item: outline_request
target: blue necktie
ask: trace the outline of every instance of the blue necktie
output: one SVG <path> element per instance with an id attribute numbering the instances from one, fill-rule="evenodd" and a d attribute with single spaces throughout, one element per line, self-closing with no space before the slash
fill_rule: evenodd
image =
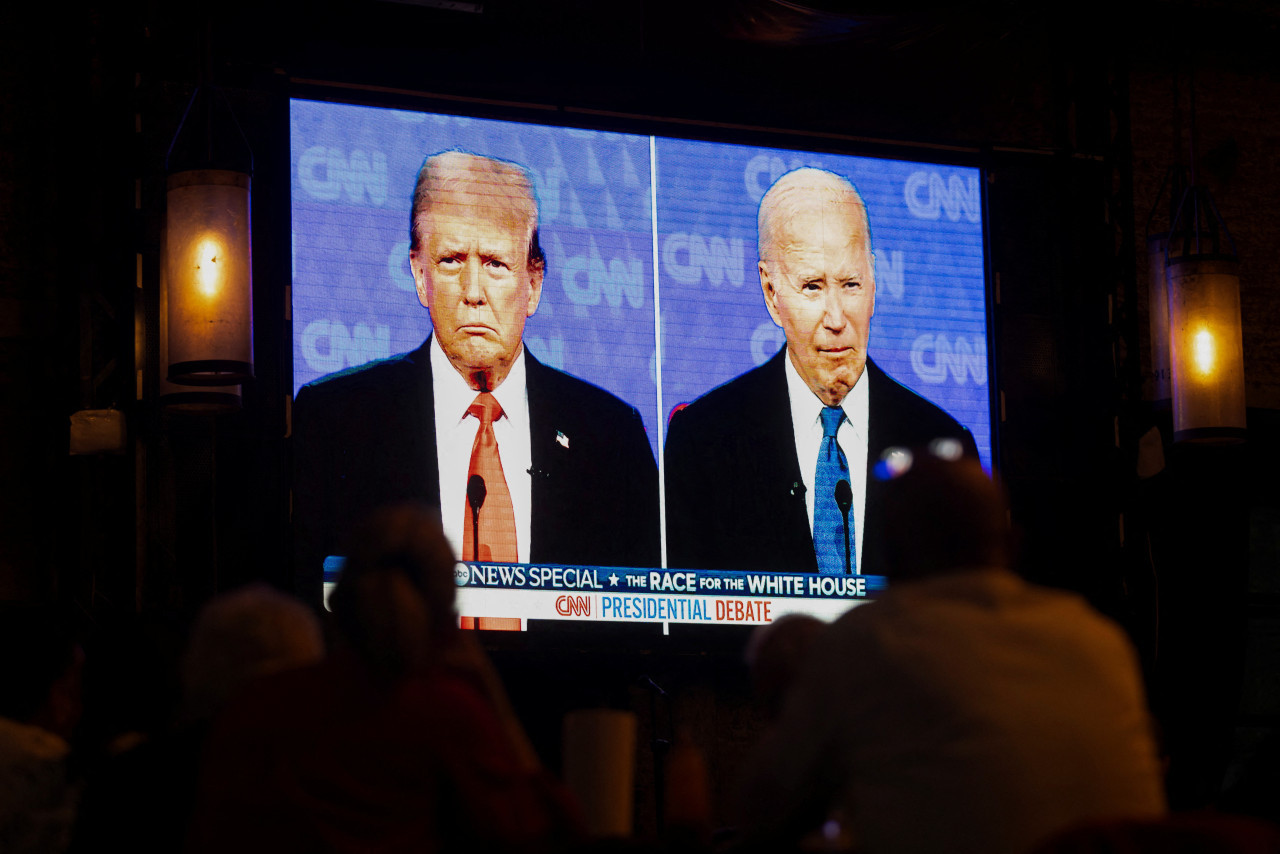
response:
<path id="1" fill-rule="evenodd" d="M 835 497 L 837 484 L 841 480 L 848 482 L 850 478 L 847 458 L 837 442 L 837 431 L 846 414 L 839 407 L 824 407 L 821 413 L 823 436 L 817 460 L 815 481 L 813 537 L 819 570 L 822 574 L 844 574 L 847 547 L 851 572 L 856 572 L 856 561 L 854 521 L 850 510 L 848 541 L 846 545 L 843 515 Z"/>

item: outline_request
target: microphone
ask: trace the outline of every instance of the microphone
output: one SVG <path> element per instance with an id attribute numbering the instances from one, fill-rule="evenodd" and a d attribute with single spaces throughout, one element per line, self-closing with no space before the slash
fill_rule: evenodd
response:
<path id="1" fill-rule="evenodd" d="M 479 543 L 478 530 L 479 512 L 486 498 L 487 490 L 485 482 L 482 476 L 478 474 L 472 474 L 469 479 L 467 485 L 467 500 L 471 510 L 473 541 L 473 561 L 479 562 Z M 847 520 L 846 522 L 846 541 L 847 539 Z"/>
<path id="2" fill-rule="evenodd" d="M 834 499 L 842 514 L 844 533 L 845 573 L 851 575 L 851 552 L 849 540 L 849 512 L 852 505 L 852 492 L 850 484 L 846 479 L 839 479 L 834 488 Z"/>

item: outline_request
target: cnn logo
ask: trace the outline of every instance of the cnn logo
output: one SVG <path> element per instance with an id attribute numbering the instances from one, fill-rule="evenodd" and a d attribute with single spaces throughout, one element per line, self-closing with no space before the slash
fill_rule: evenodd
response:
<path id="1" fill-rule="evenodd" d="M 591 615 L 591 602 L 589 597 L 584 595 L 560 595 L 555 602 L 555 609 L 559 615 L 567 617 L 586 617 Z"/>

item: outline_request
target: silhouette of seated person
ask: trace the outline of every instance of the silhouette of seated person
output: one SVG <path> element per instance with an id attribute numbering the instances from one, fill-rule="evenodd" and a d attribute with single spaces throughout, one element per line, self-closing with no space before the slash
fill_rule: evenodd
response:
<path id="1" fill-rule="evenodd" d="M 775 721 L 781 712 L 786 696 L 809 655 L 813 644 L 825 625 L 820 619 L 801 613 L 790 613 L 755 629 L 748 641 L 744 659 L 749 669 L 754 699 L 769 721 Z"/>
<path id="2" fill-rule="evenodd" d="M 0 850 L 9 854 L 55 854 L 67 848 L 76 809 L 77 785 L 67 763 L 71 753 L 70 739 L 81 717 L 83 654 L 66 622 L 51 608 L 6 603 L 0 610 Z"/>
<path id="3" fill-rule="evenodd" d="M 509 708 L 494 673 L 470 636 L 457 630 L 453 555 L 437 518 L 425 507 L 402 505 L 377 512 L 358 532 L 331 601 L 334 635 L 329 656 L 323 663 L 258 680 L 227 707 L 210 734 L 188 850 L 199 852 L 425 852 L 466 848 L 515 850 L 572 837 L 576 826 L 562 791 L 543 770 Z"/>
<path id="4" fill-rule="evenodd" d="M 1023 854 L 1049 834 L 1088 819 L 1161 816 L 1166 809 L 1156 751 L 1134 651 L 1122 631 L 1074 595 L 1031 586 L 1011 572 L 1005 500 L 975 461 L 960 458 L 960 449 L 943 440 L 928 450 L 891 449 L 877 468 L 877 476 L 890 477 L 884 493 L 887 590 L 876 600 L 853 608 L 825 630 L 786 699 L 780 720 L 750 760 L 740 801 L 748 841 L 789 845 L 834 813 L 847 817 L 856 849 L 877 854 L 947 851 L 956 854 Z"/>
<path id="5" fill-rule="evenodd" d="M 232 697 L 262 676 L 321 661 L 324 654 L 323 631 L 314 611 L 302 602 L 263 583 L 255 583 L 212 598 L 203 608 L 193 625 L 181 666 L 182 708 L 178 724 L 114 758 L 89 778 L 79 816 L 72 851 L 128 850 L 134 853 L 181 851 L 194 806 L 201 753 L 212 721 Z"/>

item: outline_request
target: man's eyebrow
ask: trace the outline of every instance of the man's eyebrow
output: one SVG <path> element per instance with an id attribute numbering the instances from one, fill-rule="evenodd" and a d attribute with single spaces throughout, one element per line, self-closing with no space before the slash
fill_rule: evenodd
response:
<path id="1" fill-rule="evenodd" d="M 436 243 L 436 250 L 435 254 L 440 255 L 456 254 L 466 250 L 465 242 L 439 237 Z"/>
<path id="2" fill-rule="evenodd" d="M 515 245 L 507 246 L 483 243 L 478 246 L 478 254 L 485 257 L 504 259 L 520 255 L 520 247 Z"/>

